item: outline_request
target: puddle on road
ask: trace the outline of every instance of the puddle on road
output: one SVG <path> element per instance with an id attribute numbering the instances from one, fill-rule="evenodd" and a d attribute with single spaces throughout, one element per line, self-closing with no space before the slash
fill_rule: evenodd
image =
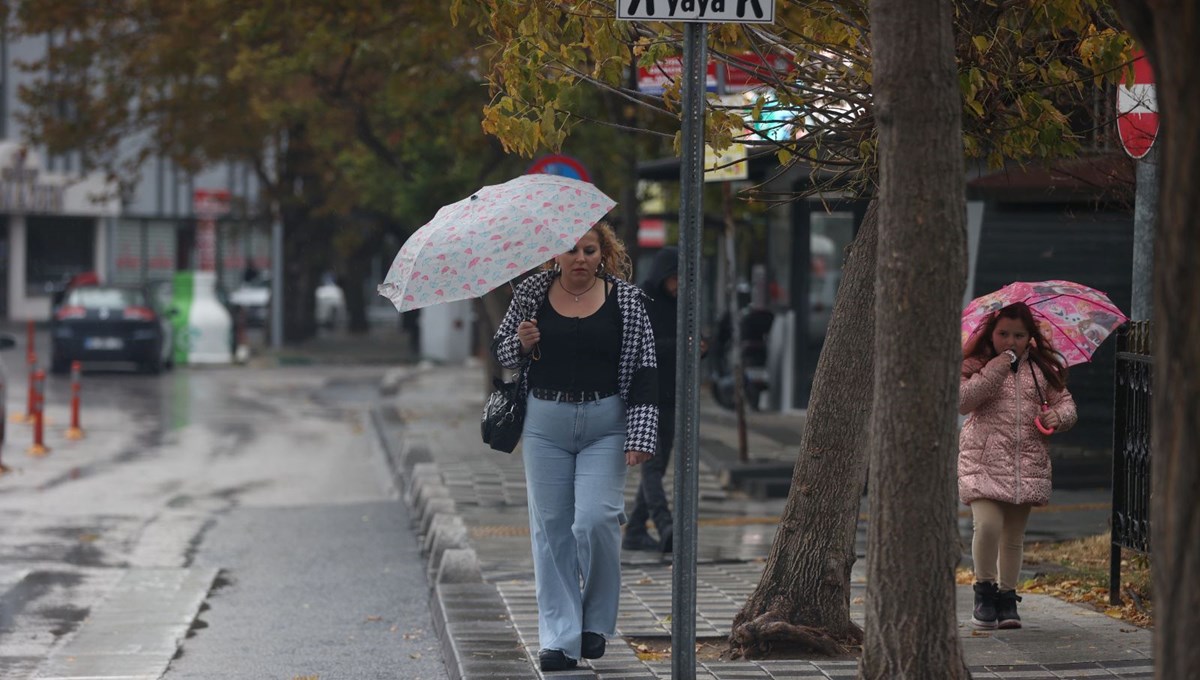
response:
<path id="1" fill-rule="evenodd" d="M 12 631 L 20 615 L 31 605 L 61 589 L 69 590 L 79 585 L 83 580 L 82 575 L 68 572 L 36 571 L 28 574 L 18 583 L 0 597 L 0 631 Z M 37 612 L 40 616 L 43 612 L 50 612 L 47 618 L 58 619 L 59 610 L 70 609 L 69 616 L 63 619 L 56 628 L 69 632 L 81 621 L 88 615 L 88 609 L 60 606 L 47 606 Z"/>

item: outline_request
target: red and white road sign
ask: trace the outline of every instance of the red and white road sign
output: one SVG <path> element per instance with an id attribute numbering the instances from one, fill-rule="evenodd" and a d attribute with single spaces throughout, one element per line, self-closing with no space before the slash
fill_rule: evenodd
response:
<path id="1" fill-rule="evenodd" d="M 1159 127 L 1159 120 L 1156 97 L 1156 88 L 1150 63 L 1142 51 L 1138 49 L 1134 54 L 1134 78 L 1132 84 L 1123 84 L 1118 87 L 1117 106 L 1117 125 L 1120 138 L 1126 152 L 1134 159 L 1139 159 L 1145 156 L 1153 146 Z"/>

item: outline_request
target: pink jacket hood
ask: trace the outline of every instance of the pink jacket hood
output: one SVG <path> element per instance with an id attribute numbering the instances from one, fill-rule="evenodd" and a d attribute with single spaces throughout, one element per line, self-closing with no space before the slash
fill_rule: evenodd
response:
<path id="1" fill-rule="evenodd" d="M 960 452 L 958 462 L 958 487 L 961 501 L 966 504 L 981 498 L 1017 504 L 1043 505 L 1049 502 L 1051 487 L 1051 464 L 1047 446 L 1048 437 L 1035 428 L 1034 419 L 1041 411 L 1041 403 L 1032 373 L 1036 373 L 1038 382 L 1051 410 L 1055 411 L 1061 420 L 1058 432 L 1067 430 L 1075 424 L 1077 417 L 1074 401 L 1066 389 L 1056 390 L 1049 386 L 1040 367 L 1024 358 L 1015 374 L 1006 362 L 987 363 L 984 359 L 973 357 L 963 361 L 960 382 L 960 413 L 969 415 L 960 432 Z"/>

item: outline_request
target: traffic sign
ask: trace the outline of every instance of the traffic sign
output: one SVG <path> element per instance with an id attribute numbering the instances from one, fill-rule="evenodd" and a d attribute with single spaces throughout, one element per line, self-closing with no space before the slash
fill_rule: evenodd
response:
<path id="1" fill-rule="evenodd" d="M 773 23 L 775 11 L 775 0 L 617 0 L 617 20 L 741 23 Z"/>
<path id="2" fill-rule="evenodd" d="M 589 173 L 583 165 L 575 158 L 560 154 L 551 154 L 539 158 L 527 169 L 526 174 L 551 174 L 589 182 L 591 181 Z"/>
<path id="3" fill-rule="evenodd" d="M 1122 84 L 1118 87 L 1117 108 L 1117 127 L 1122 144 L 1128 155 L 1135 159 L 1143 158 L 1153 146 L 1159 127 L 1159 120 L 1156 97 L 1156 87 L 1150 63 L 1142 51 L 1138 49 L 1133 56 L 1134 79 L 1131 85 Z"/>
<path id="4" fill-rule="evenodd" d="M 215 220 L 227 214 L 230 210 L 230 192 L 225 189 L 210 189 L 198 188 L 193 191 L 193 211 L 200 220 Z"/>

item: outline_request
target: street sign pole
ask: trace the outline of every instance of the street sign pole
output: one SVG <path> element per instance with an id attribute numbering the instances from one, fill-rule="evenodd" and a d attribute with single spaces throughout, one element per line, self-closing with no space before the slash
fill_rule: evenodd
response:
<path id="1" fill-rule="evenodd" d="M 697 519 L 698 483 L 698 433 L 700 257 L 703 219 L 702 187 L 705 138 L 706 52 L 706 22 L 685 23 L 683 55 L 681 193 L 679 260 L 679 290 L 676 383 L 678 392 L 675 441 L 681 445 L 676 460 L 674 487 L 676 512 L 673 529 L 672 653 L 672 679 L 695 680 Z"/>
<path id="2" fill-rule="evenodd" d="M 1136 163 L 1136 180 L 1135 195 L 1132 294 L 1130 318 L 1134 320 L 1151 320 L 1153 316 L 1153 284 L 1154 244 L 1158 213 L 1159 192 L 1158 188 L 1158 152 L 1153 148 Z"/>
<path id="3" fill-rule="evenodd" d="M 1117 128 L 1122 145 L 1129 156 L 1137 160 L 1135 199 L 1131 319 L 1136 320 L 1151 320 L 1153 315 L 1152 275 L 1155 232 L 1158 219 L 1158 180 L 1157 153 L 1153 150 L 1159 127 L 1155 78 L 1149 60 L 1141 50 L 1136 50 L 1133 55 L 1134 77 L 1132 83 L 1123 83 L 1118 87 L 1117 108 Z"/>
<path id="4" fill-rule="evenodd" d="M 774 22 L 775 0 L 752 0 L 736 3 L 660 3 L 656 12 L 655 3 L 636 0 L 616 0 L 617 20 L 658 22 L 684 21 L 681 105 L 682 109 L 681 200 L 679 223 L 679 302 L 677 315 L 676 418 L 675 441 L 678 449 L 674 476 L 675 516 L 673 525 L 672 672 L 673 680 L 696 680 L 696 580 L 698 491 L 698 412 L 700 345 L 700 259 L 703 219 L 702 189 L 704 185 L 705 137 L 705 112 L 708 67 L 707 48 L 707 26 L 708 22 L 769 23 Z"/>

